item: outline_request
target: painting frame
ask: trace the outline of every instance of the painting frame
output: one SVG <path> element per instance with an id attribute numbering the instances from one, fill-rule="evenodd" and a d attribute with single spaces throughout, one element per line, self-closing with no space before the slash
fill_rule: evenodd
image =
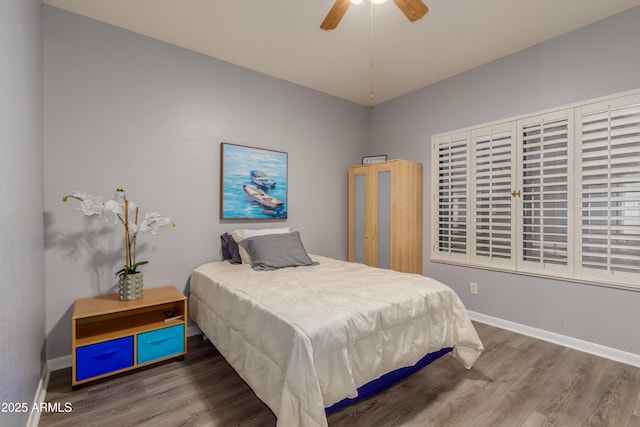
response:
<path id="1" fill-rule="evenodd" d="M 387 161 L 387 155 L 386 154 L 384 155 L 362 156 L 362 165 L 366 165 L 370 164 L 381 163 Z"/>
<path id="2" fill-rule="evenodd" d="M 220 147 L 220 220 L 264 221 L 288 219 L 288 153 L 280 151 L 258 147 L 221 142 Z"/>

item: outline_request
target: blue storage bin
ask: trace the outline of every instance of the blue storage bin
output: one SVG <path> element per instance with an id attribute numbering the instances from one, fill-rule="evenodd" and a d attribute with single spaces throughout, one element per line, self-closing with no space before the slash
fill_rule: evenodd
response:
<path id="1" fill-rule="evenodd" d="M 116 371 L 133 366 L 133 337 L 130 336 L 122 338 L 82 347 L 76 348 L 76 381 L 80 381 Z"/>
<path id="2" fill-rule="evenodd" d="M 182 324 L 158 330 L 139 334 L 137 338 L 137 363 L 141 364 L 183 353 L 184 351 L 184 325 Z"/>

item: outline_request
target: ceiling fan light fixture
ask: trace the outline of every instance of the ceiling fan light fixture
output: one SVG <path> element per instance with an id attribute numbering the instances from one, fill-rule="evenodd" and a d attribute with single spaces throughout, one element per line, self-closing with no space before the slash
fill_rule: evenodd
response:
<path id="1" fill-rule="evenodd" d="M 326 30 L 331 30 L 335 29 L 351 4 L 361 4 L 364 0 L 336 0 L 320 26 L 321 29 Z M 422 18 L 428 11 L 428 7 L 424 4 L 423 0 L 394 0 L 394 2 L 410 21 L 413 22 Z M 381 4 L 385 2 L 385 0 L 370 0 L 371 7 L 375 4 Z"/>

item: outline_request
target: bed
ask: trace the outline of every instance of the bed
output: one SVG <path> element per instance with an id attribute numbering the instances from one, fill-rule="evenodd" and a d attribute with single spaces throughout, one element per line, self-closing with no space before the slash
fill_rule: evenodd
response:
<path id="1" fill-rule="evenodd" d="M 396 272 L 304 253 L 310 261 L 295 267 L 256 270 L 256 257 L 252 262 L 236 264 L 225 261 L 212 262 L 201 265 L 193 271 L 190 283 L 189 313 L 192 319 L 254 392 L 276 414 L 278 426 L 327 426 L 325 409 L 358 396 L 358 390 L 385 374 L 416 365 L 428 354 L 444 349 L 442 353 L 448 351 L 467 368 L 471 367 L 484 349 L 461 301 L 451 289 L 438 281 L 419 275 Z"/>

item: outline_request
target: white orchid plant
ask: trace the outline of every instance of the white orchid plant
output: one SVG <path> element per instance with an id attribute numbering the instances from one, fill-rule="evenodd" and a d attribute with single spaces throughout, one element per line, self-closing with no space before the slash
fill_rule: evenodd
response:
<path id="1" fill-rule="evenodd" d="M 85 193 L 75 192 L 62 198 L 64 203 L 70 198 L 81 201 L 78 210 L 88 216 L 98 215 L 107 224 L 122 223 L 125 230 L 125 266 L 114 274 L 118 277 L 138 273 L 138 267 L 148 263 L 148 261 L 136 261 L 136 244 L 138 233 L 156 235 L 160 229 L 170 226 L 176 227 L 169 217 L 163 217 L 157 212 L 151 212 L 146 214 L 143 221 L 138 225 L 138 217 L 139 209 L 136 204 L 128 200 L 124 189 L 117 187 L 115 197 L 103 203 L 101 198 Z"/>

